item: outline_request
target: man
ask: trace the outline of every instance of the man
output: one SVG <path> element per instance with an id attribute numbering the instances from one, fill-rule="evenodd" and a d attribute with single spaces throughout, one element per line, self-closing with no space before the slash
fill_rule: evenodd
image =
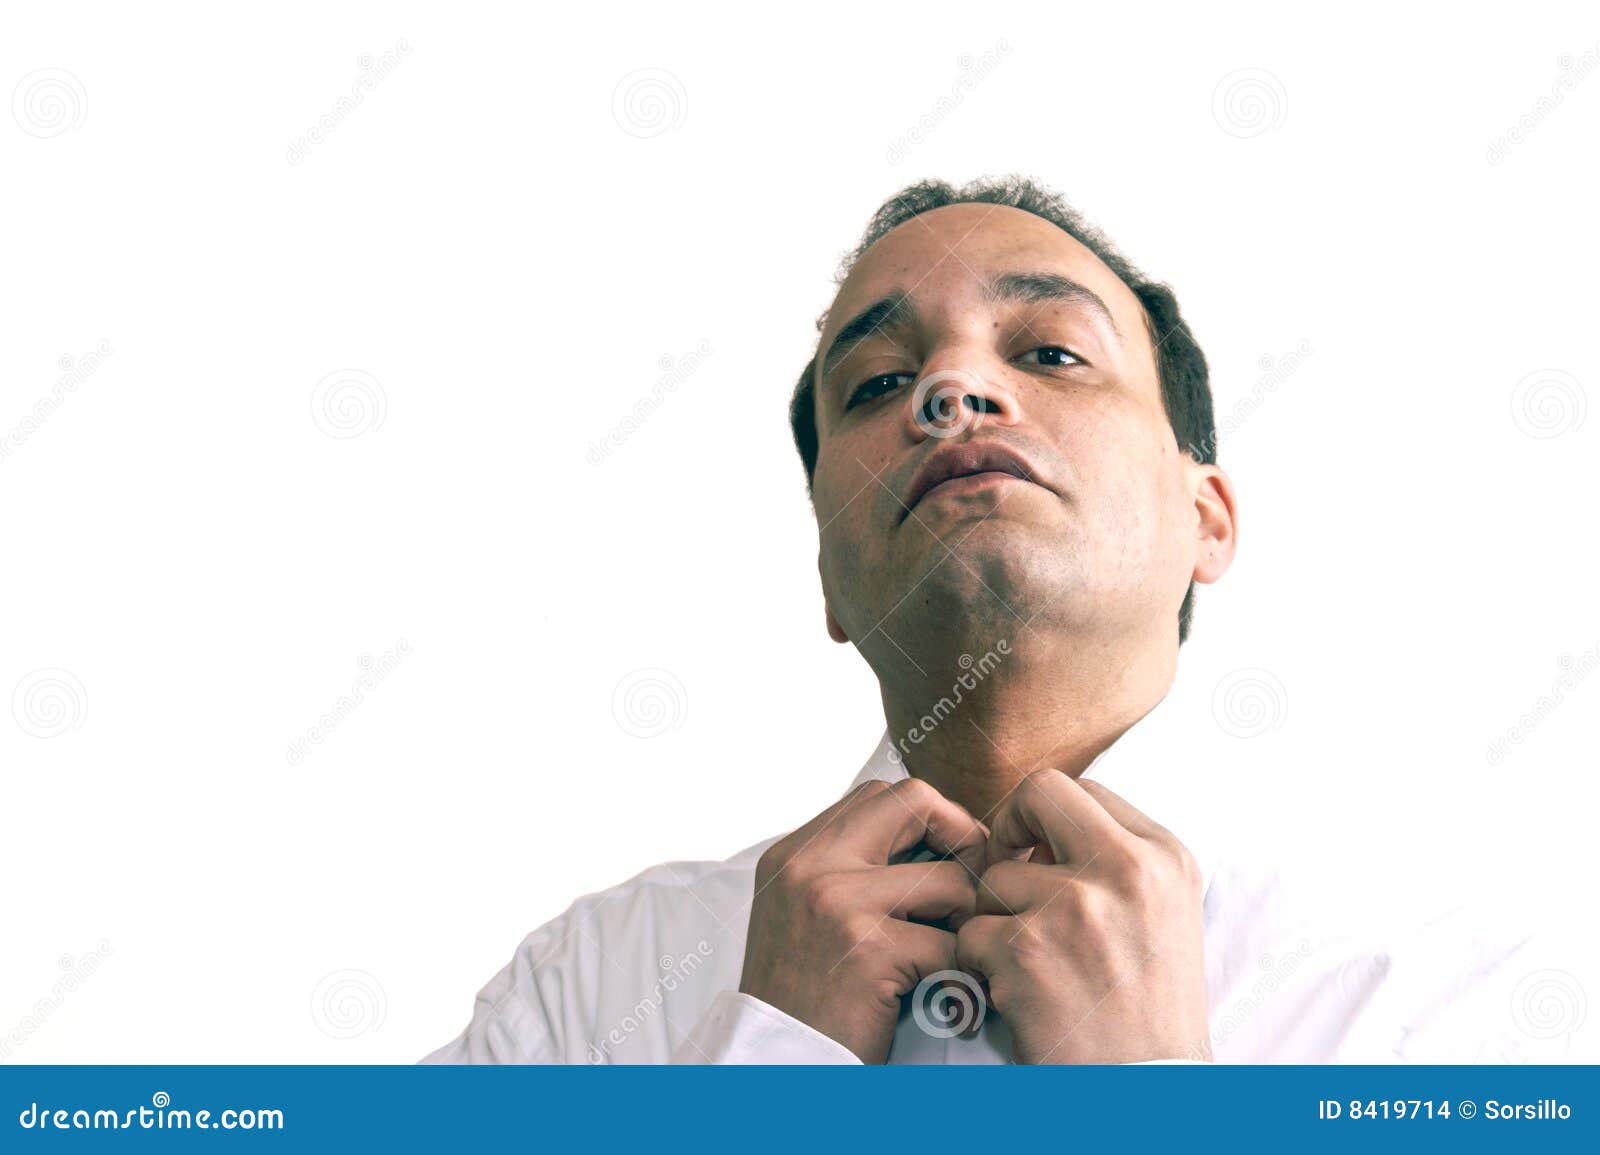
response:
<path id="1" fill-rule="evenodd" d="M 830 637 L 854 644 L 878 677 L 888 730 L 850 791 L 807 825 L 719 863 L 667 863 L 574 906 L 534 934 L 481 993 L 469 1027 L 432 1062 L 1038 1062 L 1471 1060 L 1447 1009 L 1471 1009 L 1509 975 L 1506 950 L 1448 946 L 1449 975 L 1431 971 L 1440 954 L 1396 957 L 1394 942 L 1324 934 L 1283 900 L 1277 871 L 1244 860 L 1221 821 L 1225 760 L 1190 740 L 1184 765 L 1163 754 L 1163 736 L 1189 724 L 1172 687 L 1198 584 L 1221 578 L 1238 541 L 1235 490 L 1217 463 L 1207 365 L 1168 288 L 1151 282 L 1054 195 L 1023 179 L 968 184 L 918 183 L 882 205 L 846 266 L 790 411 L 819 526 L 819 566 Z"/>

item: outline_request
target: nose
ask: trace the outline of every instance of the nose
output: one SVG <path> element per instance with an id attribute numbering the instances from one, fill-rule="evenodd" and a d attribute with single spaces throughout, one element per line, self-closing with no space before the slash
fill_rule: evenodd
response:
<path id="1" fill-rule="evenodd" d="M 1021 419 L 1021 410 L 1017 395 L 993 373 L 986 374 L 975 365 L 969 366 L 948 360 L 941 366 L 929 366 L 915 384 L 903 415 L 914 443 L 930 438 L 949 438 L 986 424 L 1014 425 Z"/>

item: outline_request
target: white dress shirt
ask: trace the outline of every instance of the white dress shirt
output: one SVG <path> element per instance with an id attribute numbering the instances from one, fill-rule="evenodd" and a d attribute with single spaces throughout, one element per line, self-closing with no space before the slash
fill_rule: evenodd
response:
<path id="1" fill-rule="evenodd" d="M 1525 933 L 1485 936 L 1469 908 L 1420 912 L 1412 905 L 1399 920 L 1371 917 L 1353 931 L 1328 898 L 1338 886 L 1299 891 L 1280 851 L 1252 850 L 1228 817 L 1227 750 L 1211 750 L 1205 729 L 1176 717 L 1171 692 L 1085 770 L 1174 833 L 1193 852 L 1204 878 L 1204 945 L 1212 1054 L 1217 1062 L 1594 1062 L 1585 1041 L 1586 985 L 1568 956 L 1551 962 Z M 663 863 L 607 890 L 583 897 L 525 939 L 509 963 L 478 993 L 471 1021 L 461 1035 L 423 1060 L 446 1063 L 858 1063 L 847 1047 L 739 989 L 757 859 L 776 836 L 722 861 Z M 907 1000 L 892 1042 L 890 1064 L 1005 1063 L 1013 1061 L 1009 1029 L 992 1009 L 967 1035 L 929 1029 Z M 887 733 L 854 780 L 905 778 Z M 1344 906 L 1370 915 L 1365 901 Z M 1198 1049 L 1172 1060 L 1201 1058 Z"/>

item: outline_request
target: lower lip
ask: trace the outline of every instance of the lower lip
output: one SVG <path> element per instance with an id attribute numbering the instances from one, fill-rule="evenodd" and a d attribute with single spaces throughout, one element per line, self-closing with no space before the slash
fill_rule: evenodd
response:
<path id="1" fill-rule="evenodd" d="M 965 475 L 945 481 L 927 491 L 919 503 L 935 496 L 956 496 L 978 492 L 1002 482 L 1018 482 L 1022 480 L 1009 473 L 998 471 L 987 471 L 980 473 Z"/>

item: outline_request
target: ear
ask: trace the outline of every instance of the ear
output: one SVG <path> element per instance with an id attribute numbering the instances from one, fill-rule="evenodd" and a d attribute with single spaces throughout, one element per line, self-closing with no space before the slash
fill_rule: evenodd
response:
<path id="1" fill-rule="evenodd" d="M 1200 584 L 1210 584 L 1220 579 L 1230 566 L 1236 551 L 1238 525 L 1235 494 L 1230 478 L 1216 465 L 1193 464 L 1190 468 L 1196 515 L 1197 553 L 1192 579 Z"/>

